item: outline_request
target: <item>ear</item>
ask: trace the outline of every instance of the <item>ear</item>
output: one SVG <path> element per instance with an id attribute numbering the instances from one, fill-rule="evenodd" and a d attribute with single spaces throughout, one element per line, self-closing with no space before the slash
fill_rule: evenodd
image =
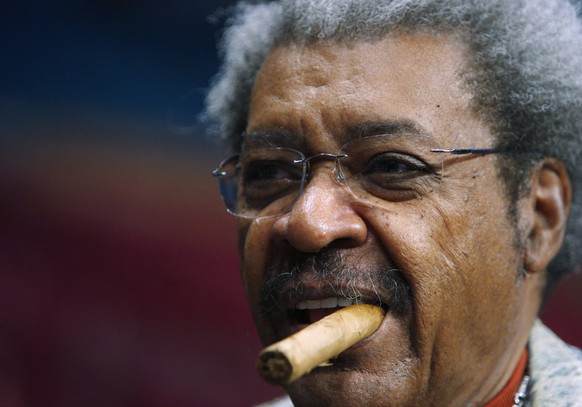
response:
<path id="1" fill-rule="evenodd" d="M 545 271 L 549 263 L 556 255 L 560 249 L 564 237 L 567 219 L 571 201 L 571 186 L 568 174 L 562 162 L 549 158 L 541 161 L 532 173 L 531 188 L 529 202 L 529 212 L 533 218 L 529 225 L 529 230 L 526 235 L 524 265 L 527 272 L 532 273 Z"/>

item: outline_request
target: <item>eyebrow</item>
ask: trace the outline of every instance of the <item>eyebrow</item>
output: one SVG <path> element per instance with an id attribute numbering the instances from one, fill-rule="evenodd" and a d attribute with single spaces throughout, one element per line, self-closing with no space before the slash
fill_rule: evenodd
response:
<path id="1" fill-rule="evenodd" d="M 404 119 L 387 119 L 389 120 L 373 121 L 374 120 L 360 122 L 333 136 L 339 146 L 343 145 L 354 140 L 377 135 L 399 135 L 408 134 L 434 142 L 433 137 L 421 126 L 412 120 Z M 303 151 L 309 144 L 309 135 L 304 136 L 290 130 L 282 128 L 273 128 L 246 132 L 242 133 L 243 149 L 250 146 L 271 147 L 281 147 L 294 148 Z"/>
<path id="2" fill-rule="evenodd" d="M 254 145 L 257 145 L 263 147 L 279 147 L 296 148 L 301 147 L 297 144 L 304 144 L 298 134 L 289 130 L 281 128 L 277 128 L 273 129 L 270 129 L 246 132 L 242 133 L 243 148 Z"/>
<path id="3" fill-rule="evenodd" d="M 350 127 L 341 136 L 341 143 L 342 145 L 350 141 L 367 137 L 378 135 L 396 135 L 409 134 L 426 138 L 432 141 L 432 136 L 421 126 L 412 120 L 404 119 L 389 119 L 391 120 L 375 121 L 368 121 L 362 122 Z"/>

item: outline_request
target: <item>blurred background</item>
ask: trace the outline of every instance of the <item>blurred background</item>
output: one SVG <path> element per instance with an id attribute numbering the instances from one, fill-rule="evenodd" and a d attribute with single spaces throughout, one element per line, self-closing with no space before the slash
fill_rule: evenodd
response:
<path id="1" fill-rule="evenodd" d="M 208 85 L 218 65 L 215 44 L 223 24 L 220 9 L 234 3 L 226 0 L 170 0 L 64 0 L 4 2 L 0 16 L 0 288 L 0 406 L 202 406 L 250 406 L 281 394 L 280 390 L 262 383 L 255 373 L 254 360 L 260 348 L 239 282 L 233 218 L 225 214 L 210 172 L 223 155 L 217 143 L 207 138 L 197 120 Z M 543 313 L 545 322 L 568 341 L 582 347 L 580 321 L 582 279 L 579 275 L 562 282 Z"/>

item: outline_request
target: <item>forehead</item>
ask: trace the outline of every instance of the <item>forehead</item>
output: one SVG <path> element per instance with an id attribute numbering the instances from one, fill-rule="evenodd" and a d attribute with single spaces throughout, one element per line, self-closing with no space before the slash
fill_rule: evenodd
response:
<path id="1" fill-rule="evenodd" d="M 367 127 L 397 126 L 401 124 L 432 136 L 442 145 L 484 144 L 490 141 L 487 134 L 483 134 L 484 127 L 471 109 L 471 95 L 465 88 L 462 76 L 466 69 L 465 47 L 462 42 L 451 37 L 418 34 L 393 34 L 381 40 L 368 42 L 310 44 L 303 46 L 292 44 L 279 45 L 268 55 L 256 79 L 252 94 L 247 132 L 255 135 L 275 130 L 311 143 L 332 139 L 339 142 L 349 129 L 360 128 L 365 124 L 378 124 Z"/>

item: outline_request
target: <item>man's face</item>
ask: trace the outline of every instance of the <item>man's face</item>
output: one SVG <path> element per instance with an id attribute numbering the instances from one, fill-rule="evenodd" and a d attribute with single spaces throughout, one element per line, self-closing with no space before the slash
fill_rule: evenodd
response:
<path id="1" fill-rule="evenodd" d="M 515 229 L 507 214 L 508 202 L 495 170 L 495 155 L 457 157 L 445 156 L 441 167 L 433 168 L 440 180 L 423 194 L 398 200 L 368 202 L 355 198 L 333 175 L 333 161 L 312 162 L 312 177 L 291 211 L 277 217 L 238 221 L 239 240 L 242 262 L 242 276 L 252 312 L 263 343 L 278 341 L 335 309 L 295 310 L 311 300 L 310 306 L 323 307 L 335 301 L 382 302 L 387 311 L 382 325 L 372 336 L 342 354 L 328 367 L 319 367 L 287 388 L 296 405 L 388 406 L 457 405 L 488 401 L 504 385 L 524 346 L 531 318 L 523 318 L 523 283 L 518 277 L 522 259 L 515 243 Z M 310 156 L 319 153 L 336 153 L 357 127 L 367 135 L 388 132 L 407 139 L 405 151 L 421 160 L 442 160 L 439 154 L 430 152 L 430 146 L 446 148 L 492 147 L 494 142 L 487 126 L 472 112 L 470 96 L 460 76 L 464 68 L 464 47 L 452 38 L 395 34 L 379 42 L 277 47 L 267 58 L 254 85 L 244 149 L 252 149 L 259 145 L 284 143 Z"/>

